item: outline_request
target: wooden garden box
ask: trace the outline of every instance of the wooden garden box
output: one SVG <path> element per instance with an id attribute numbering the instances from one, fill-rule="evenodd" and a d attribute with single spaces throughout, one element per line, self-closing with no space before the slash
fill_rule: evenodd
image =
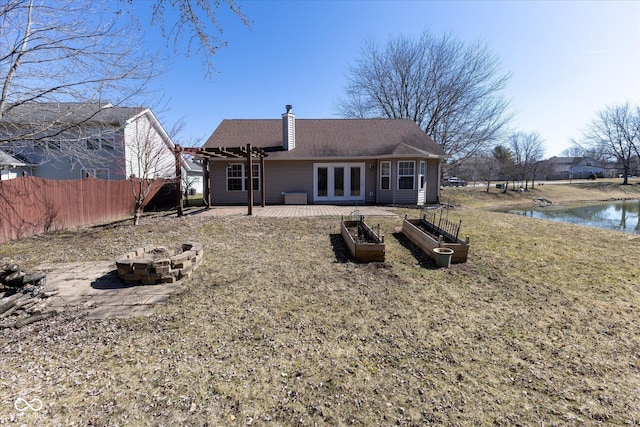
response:
<path id="1" fill-rule="evenodd" d="M 357 219 L 341 219 L 341 234 L 352 258 L 358 262 L 383 262 L 385 259 L 385 248 L 384 237 L 377 234 L 364 220 L 364 216 Z"/>
<path id="2" fill-rule="evenodd" d="M 436 223 L 434 214 L 431 221 L 424 214 L 422 218 L 412 219 L 405 218 L 402 227 L 402 233 L 413 243 L 433 259 L 435 259 L 434 248 L 451 248 L 454 252 L 452 256 L 451 263 L 462 263 L 467 261 L 469 246 L 469 236 L 464 241 L 460 239 L 455 235 L 441 228 L 442 220 Z"/>

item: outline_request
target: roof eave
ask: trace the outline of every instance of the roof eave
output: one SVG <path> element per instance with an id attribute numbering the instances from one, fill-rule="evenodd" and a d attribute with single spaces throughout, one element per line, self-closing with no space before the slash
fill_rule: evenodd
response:
<path id="1" fill-rule="evenodd" d="M 312 156 L 290 157 L 278 157 L 272 155 L 266 158 L 267 161 L 335 161 L 360 160 L 383 159 L 413 159 L 417 158 L 436 159 L 442 160 L 448 156 L 433 155 L 401 154 L 368 155 L 366 156 L 351 155 L 333 156 Z M 229 159 L 221 158 L 210 158 L 209 161 L 229 161 Z"/>

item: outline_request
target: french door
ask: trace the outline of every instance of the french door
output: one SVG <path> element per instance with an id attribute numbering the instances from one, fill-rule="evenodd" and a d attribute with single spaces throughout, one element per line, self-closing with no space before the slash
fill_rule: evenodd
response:
<path id="1" fill-rule="evenodd" d="M 314 201 L 364 201 L 365 197 L 365 163 L 316 163 L 314 166 Z"/>

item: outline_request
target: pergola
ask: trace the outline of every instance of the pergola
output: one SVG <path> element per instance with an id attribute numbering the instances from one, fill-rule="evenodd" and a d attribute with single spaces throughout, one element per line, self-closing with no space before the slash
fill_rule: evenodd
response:
<path id="1" fill-rule="evenodd" d="M 265 207 L 265 190 L 266 188 L 264 168 L 264 158 L 268 156 L 262 149 L 247 144 L 245 147 L 235 147 L 231 148 L 223 147 L 215 148 L 211 147 L 193 148 L 187 148 L 176 145 L 174 151 L 176 158 L 176 174 L 178 182 L 178 197 L 177 195 L 178 216 L 183 215 L 182 196 L 181 153 L 188 153 L 192 155 L 203 159 L 203 180 L 204 182 L 203 195 L 206 199 L 207 208 L 211 207 L 211 194 L 209 186 L 210 180 L 209 159 L 245 159 L 249 185 L 247 186 L 248 200 L 247 204 L 248 208 L 248 215 L 253 215 L 253 170 L 252 166 L 253 159 L 259 159 L 261 175 L 260 183 L 261 187 L 261 206 Z"/>

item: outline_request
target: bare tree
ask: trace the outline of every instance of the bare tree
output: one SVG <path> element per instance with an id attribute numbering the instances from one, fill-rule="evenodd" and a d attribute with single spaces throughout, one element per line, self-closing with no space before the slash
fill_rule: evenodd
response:
<path id="1" fill-rule="evenodd" d="M 172 150 L 174 147 L 167 144 L 161 134 L 164 130 L 155 128 L 149 121 L 135 120 L 133 134 L 126 144 L 127 155 L 126 160 L 126 168 L 131 180 L 134 202 L 134 225 L 138 225 L 140 217 L 150 194 L 162 184 L 175 179 L 176 163 L 176 157 Z"/>
<path id="2" fill-rule="evenodd" d="M 118 105 L 142 94 L 147 82 L 157 73 L 156 58 L 140 48 L 141 35 L 134 20 L 124 14 L 115 14 L 109 8 L 112 4 L 99 0 L 88 0 L 80 2 L 72 0 L 53 0 L 44 2 L 33 0 L 6 0 L 0 8 L 0 120 L 2 131 L 0 143 L 23 140 L 38 141 L 64 136 L 70 128 L 77 127 L 94 116 L 86 114 L 86 104 L 103 104 L 107 102 Z M 67 103 L 68 108 L 57 108 L 42 116 L 30 116 L 25 105 L 46 103 Z M 95 115 L 101 112 L 99 108 L 93 110 Z"/>
<path id="3" fill-rule="evenodd" d="M 198 177 L 190 176 L 186 173 L 182 175 L 182 183 L 183 195 L 185 202 L 185 206 L 189 206 L 189 197 L 191 194 L 192 189 L 195 189 L 195 186 L 198 181 Z"/>
<path id="4" fill-rule="evenodd" d="M 603 151 L 601 147 L 595 146 L 589 146 L 580 143 L 573 139 L 571 141 L 572 145 L 568 148 L 562 151 L 561 155 L 564 157 L 588 157 L 600 161 L 605 162 L 611 157 Z"/>
<path id="5" fill-rule="evenodd" d="M 590 151 L 588 148 L 584 147 L 576 141 L 572 141 L 572 145 L 568 148 L 562 151 L 561 154 L 562 157 L 590 157 Z"/>
<path id="6" fill-rule="evenodd" d="M 117 106 L 134 103 L 139 104 L 148 82 L 162 71 L 159 55 L 142 48 L 141 42 L 144 38 L 131 1 L 93 0 L 5 0 L 0 3 L 0 128 L 0 144 L 13 141 L 44 141 L 52 138 L 77 140 L 77 132 L 67 132 L 92 119 L 92 115 L 86 115 L 85 105 L 110 104 Z M 209 74 L 213 69 L 212 57 L 219 47 L 226 45 L 218 36 L 222 31 L 217 15 L 223 3 L 248 26 L 249 22 L 233 0 L 203 2 L 194 0 L 155 0 L 150 5 L 152 12 L 152 23 L 160 26 L 169 44 L 172 40 L 176 51 L 184 50 L 186 55 L 203 53 Z M 20 107 L 36 103 L 67 103 L 78 108 L 57 109 L 56 114 L 34 117 L 23 113 L 28 110 Z"/>
<path id="7" fill-rule="evenodd" d="M 524 189 L 528 191 L 528 185 L 529 181 L 535 181 L 535 174 L 544 155 L 544 142 L 536 132 L 530 133 L 517 132 L 510 135 L 508 139 L 508 143 L 512 154 L 515 166 L 516 177 L 525 183 Z"/>
<path id="8" fill-rule="evenodd" d="M 468 46 L 448 33 L 438 38 L 425 31 L 420 38 L 398 37 L 389 40 L 385 47 L 381 47 L 373 41 L 366 42 L 356 63 L 351 69 L 345 97 L 337 104 L 342 116 L 354 118 L 385 117 L 390 118 L 407 118 L 413 120 L 450 155 L 453 162 L 473 155 L 483 148 L 488 147 L 500 139 L 511 117 L 507 111 L 509 104 L 501 95 L 510 76 L 502 71 L 498 57 L 490 53 L 485 43 L 477 42 Z"/>
<path id="9" fill-rule="evenodd" d="M 593 149 L 601 151 L 610 158 L 614 158 L 623 165 L 623 184 L 627 185 L 630 172 L 631 159 L 634 153 L 640 157 L 640 107 L 632 107 L 627 103 L 622 105 L 610 106 L 596 113 L 596 117 L 591 122 L 584 133 L 585 142 Z"/>
<path id="10" fill-rule="evenodd" d="M 507 191 L 508 181 L 515 176 L 515 162 L 513 157 L 513 153 L 507 148 L 501 145 L 498 145 L 493 148 L 492 155 L 496 159 L 498 166 L 498 174 L 500 178 L 505 180 L 505 184 L 503 189 L 503 193 Z"/>
<path id="11" fill-rule="evenodd" d="M 475 156 L 464 161 L 464 167 L 468 172 L 466 173 L 471 173 L 475 180 L 476 178 L 481 181 L 485 181 L 487 185 L 486 190 L 487 194 L 490 190 L 491 181 L 496 178 L 500 166 L 496 158 L 490 150 L 483 150 L 475 155 Z"/>
<path id="12" fill-rule="evenodd" d="M 172 42 L 176 53 L 181 52 L 181 42 L 183 38 L 187 39 L 185 54 L 188 58 L 194 52 L 204 54 L 205 75 L 210 77 L 216 70 L 213 61 L 213 57 L 219 48 L 227 47 L 228 43 L 220 38 L 223 31 L 218 18 L 220 6 L 224 4 L 229 8 L 231 12 L 239 18 L 245 26 L 250 27 L 250 22 L 236 2 L 232 0 L 217 0 L 211 1 L 189 0 L 155 0 L 152 6 L 152 24 L 159 25 L 167 42 Z"/>

